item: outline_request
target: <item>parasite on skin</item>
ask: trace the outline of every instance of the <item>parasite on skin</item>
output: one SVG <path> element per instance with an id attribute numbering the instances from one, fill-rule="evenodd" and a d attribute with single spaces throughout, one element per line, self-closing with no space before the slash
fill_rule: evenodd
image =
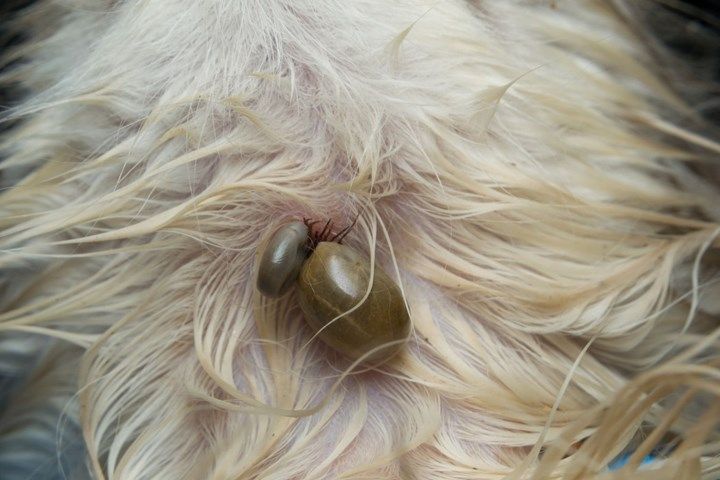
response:
<path id="1" fill-rule="evenodd" d="M 307 247 L 308 241 L 308 227 L 304 222 L 296 221 L 282 226 L 273 233 L 264 251 L 259 264 L 257 280 L 257 288 L 263 295 L 274 298 L 281 296 L 289 290 L 297 278 L 308 253 Z"/>
<path id="2" fill-rule="evenodd" d="M 324 342 L 346 356 L 357 359 L 373 351 L 365 360 L 376 364 L 384 362 L 399 351 L 410 330 L 410 319 L 399 288 L 386 273 L 376 266 L 370 291 L 362 303 L 370 283 L 371 269 L 369 261 L 355 250 L 342 244 L 343 239 L 355 223 L 332 235 L 332 222 L 328 221 L 321 230 L 313 231 L 314 222 L 304 221 L 285 224 L 273 234 L 261 258 L 258 274 L 257 286 L 260 292 L 269 297 L 278 297 L 288 291 L 293 282 L 297 281 L 299 304 L 307 322 Z"/>
<path id="3" fill-rule="evenodd" d="M 372 353 L 365 361 L 381 364 L 399 351 L 409 334 L 410 320 L 400 290 L 388 275 L 376 266 L 370 291 L 364 302 L 358 306 L 364 296 L 370 283 L 371 267 L 368 260 L 351 247 L 331 242 L 320 242 L 303 265 L 298 280 L 300 305 L 307 322 L 324 342 L 340 352 L 352 358 L 359 358 L 377 347 L 385 346 Z"/>

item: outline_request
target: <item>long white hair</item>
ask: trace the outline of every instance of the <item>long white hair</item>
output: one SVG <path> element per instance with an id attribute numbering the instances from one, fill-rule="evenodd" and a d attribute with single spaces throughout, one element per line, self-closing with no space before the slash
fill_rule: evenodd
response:
<path id="1" fill-rule="evenodd" d="M 74 431 L 82 432 L 89 473 L 96 479 L 372 479 L 715 478 L 720 468 L 719 262 L 720 232 L 719 144 L 694 102 L 707 98 L 712 83 L 677 91 L 668 52 L 647 40 L 624 3 L 602 1 L 226 0 L 43 0 L 25 10 L 9 24 L 29 39 L 7 53 L 3 80 L 25 90 L 24 100 L 4 114 L 14 124 L 2 137 L 0 213 L 0 351 L 39 359 L 33 373 L 10 390 L 0 430 L 0 444 L 55 397 L 46 440 L 60 452 Z M 276 301 L 262 298 L 254 287 L 257 256 L 269 233 L 286 220 L 307 217 L 346 223 L 360 216 L 347 241 L 399 283 L 411 314 L 412 336 L 400 356 L 377 370 L 355 366 L 317 341 L 304 322 L 293 293 Z M 27 449 L 15 443 L 0 458 L 20 471 Z M 626 451 L 631 455 L 624 467 L 610 471 L 607 466 Z"/>

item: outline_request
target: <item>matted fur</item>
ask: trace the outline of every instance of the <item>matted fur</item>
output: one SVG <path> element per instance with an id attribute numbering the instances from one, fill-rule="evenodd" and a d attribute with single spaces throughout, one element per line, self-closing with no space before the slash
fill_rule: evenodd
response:
<path id="1" fill-rule="evenodd" d="M 71 343 L 83 349 L 77 389 L 65 411 L 72 423 L 75 401 L 94 479 L 362 479 L 716 478 L 720 469 L 717 266 L 720 189 L 695 167 L 714 169 L 720 149 L 694 110 L 665 81 L 656 58 L 620 7 L 604 1 L 237 0 L 45 0 L 26 11 L 11 24 L 31 38 L 8 57 L 21 62 L 4 76 L 28 89 L 27 99 L 7 115 L 21 122 L 4 136 L 2 171 L 7 187 L 0 198 L 0 266 L 4 270 L 0 330 L 9 342 L 52 337 L 55 350 Z M 358 214 L 360 220 L 347 240 L 398 280 L 411 313 L 414 333 L 402 355 L 374 372 L 350 364 L 313 338 L 292 295 L 270 302 L 254 289 L 257 252 L 271 231 L 291 217 L 331 218 L 342 226 Z M 668 458 L 636 472 L 638 464 L 668 431 L 676 441 Z M 50 385 L 29 380 L 9 399 L 15 410 L 35 407 L 22 402 L 23 390 L 50 397 Z M 627 447 L 637 451 L 626 467 L 609 473 L 607 464 Z M 68 368 L 48 370 L 62 380 L 73 377 Z M 49 427 L 51 442 L 63 435 Z"/>

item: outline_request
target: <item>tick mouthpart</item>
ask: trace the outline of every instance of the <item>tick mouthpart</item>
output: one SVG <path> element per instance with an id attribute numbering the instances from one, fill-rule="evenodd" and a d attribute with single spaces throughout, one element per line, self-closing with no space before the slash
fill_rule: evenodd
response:
<path id="1" fill-rule="evenodd" d="M 317 220 L 311 222 L 309 218 L 303 218 L 303 222 L 308 228 L 308 239 L 307 248 L 308 252 L 314 251 L 317 245 L 322 242 L 335 242 L 341 244 L 344 239 L 355 225 L 359 217 L 359 213 L 350 225 L 347 226 L 337 232 L 333 233 L 332 229 L 333 225 L 332 219 L 328 219 L 323 228 L 318 231 L 312 227 L 321 221 Z"/>

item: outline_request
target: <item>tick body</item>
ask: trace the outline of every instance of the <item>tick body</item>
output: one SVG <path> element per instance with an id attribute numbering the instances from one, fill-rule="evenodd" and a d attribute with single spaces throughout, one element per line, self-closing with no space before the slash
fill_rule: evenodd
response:
<path id="1" fill-rule="evenodd" d="M 354 249 L 334 242 L 318 242 L 314 250 L 302 265 L 297 281 L 299 302 L 307 322 L 319 335 L 324 342 L 340 352 L 352 358 L 359 358 L 373 349 L 392 342 L 396 342 L 373 353 L 366 361 L 380 363 L 388 359 L 398 352 L 409 333 L 410 321 L 400 290 L 388 275 L 376 266 L 371 290 L 363 303 L 350 312 L 364 296 L 370 281 L 371 270 L 369 261 Z"/>
<path id="2" fill-rule="evenodd" d="M 308 237 L 308 226 L 303 222 L 291 222 L 281 227 L 273 233 L 261 257 L 258 270 L 257 287 L 260 292 L 269 297 L 280 297 L 290 289 L 295 282 L 308 253 L 307 249 Z"/>

